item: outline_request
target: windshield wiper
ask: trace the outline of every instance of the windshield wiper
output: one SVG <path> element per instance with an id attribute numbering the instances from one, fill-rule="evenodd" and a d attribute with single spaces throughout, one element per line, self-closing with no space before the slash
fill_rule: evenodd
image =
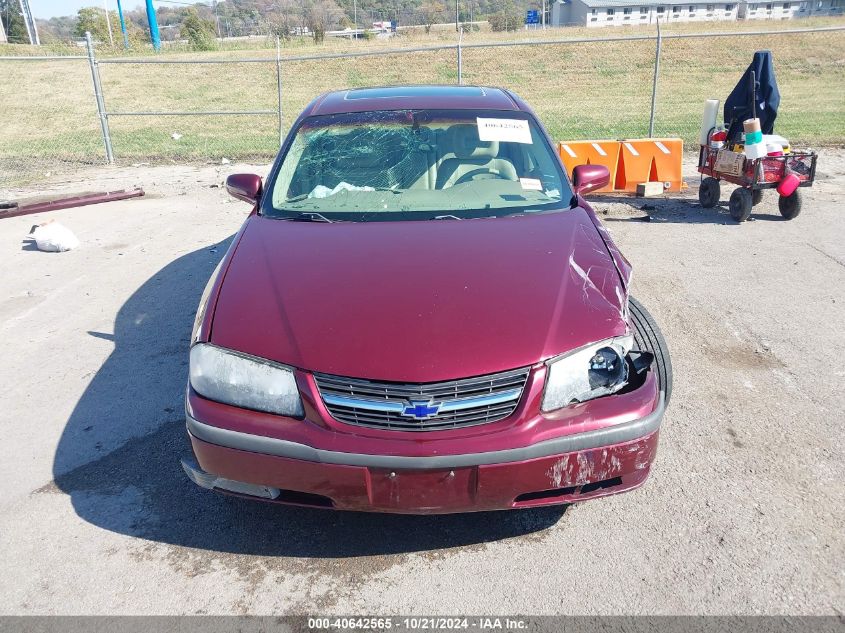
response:
<path id="1" fill-rule="evenodd" d="M 462 220 L 463 218 L 450 214 L 446 214 L 444 215 L 440 215 L 429 218 L 432 220 Z"/>
<path id="2" fill-rule="evenodd" d="M 332 223 L 336 220 L 332 220 L 317 212 L 303 212 L 286 219 L 291 221 L 310 222 L 315 222 Z"/>

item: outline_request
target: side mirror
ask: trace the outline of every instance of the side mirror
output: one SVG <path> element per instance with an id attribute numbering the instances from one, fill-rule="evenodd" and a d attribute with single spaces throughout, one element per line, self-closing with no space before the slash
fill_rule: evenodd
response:
<path id="1" fill-rule="evenodd" d="M 600 165 L 578 165 L 573 170 L 573 184 L 576 194 L 581 195 L 608 185 L 610 181 L 610 173 L 607 167 Z"/>
<path id="2" fill-rule="evenodd" d="M 253 174 L 245 174 L 241 173 L 228 176 L 226 180 L 226 189 L 229 194 L 238 199 L 253 204 L 257 202 L 261 195 L 262 191 L 262 182 L 260 176 Z"/>

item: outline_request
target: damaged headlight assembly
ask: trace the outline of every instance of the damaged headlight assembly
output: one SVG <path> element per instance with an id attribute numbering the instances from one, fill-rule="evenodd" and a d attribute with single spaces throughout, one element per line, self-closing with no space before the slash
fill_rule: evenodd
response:
<path id="1" fill-rule="evenodd" d="M 574 403 L 582 402 L 614 393 L 624 387 L 628 380 L 628 366 L 625 359 L 633 346 L 633 335 L 629 334 L 595 343 L 564 354 L 548 361 L 548 373 L 542 405 L 543 412 L 556 410 Z"/>
<path id="2" fill-rule="evenodd" d="M 190 384 L 196 392 L 207 399 L 244 408 L 293 417 L 304 417 L 304 412 L 302 403 L 292 370 L 277 363 L 208 344 L 196 344 L 190 350 Z"/>

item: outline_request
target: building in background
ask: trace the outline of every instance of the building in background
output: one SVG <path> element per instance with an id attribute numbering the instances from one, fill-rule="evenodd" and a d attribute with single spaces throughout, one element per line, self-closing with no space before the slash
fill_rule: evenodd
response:
<path id="1" fill-rule="evenodd" d="M 809 0 L 772 2 L 767 0 L 745 0 L 740 3 L 738 18 L 752 20 L 759 19 L 773 19 L 777 20 L 798 17 L 842 15 L 845 8 L 845 0 Z"/>
<path id="2" fill-rule="evenodd" d="M 658 19 L 661 24 L 678 22 L 750 20 L 765 19 L 781 20 L 796 17 L 843 15 L 845 7 L 845 0 L 792 0 L 775 2 L 771 0 L 738 0 L 734 2 L 715 2 L 711 0 L 683 0 L 634 2 L 636 0 L 557 0 L 552 3 L 550 25 L 555 26 L 579 26 L 594 27 L 654 24 Z"/>
<path id="3" fill-rule="evenodd" d="M 808 9 L 806 1 L 798 2 L 793 0 L 787 1 L 773 2 L 770 0 L 743 0 L 740 4 L 738 14 L 738 18 L 748 20 L 771 19 L 789 19 L 799 12 L 800 5 L 804 5 L 805 13 Z"/>
<path id="4" fill-rule="evenodd" d="M 659 18 L 660 23 L 706 21 L 711 20 L 737 20 L 738 2 L 713 2 L 713 0 L 691 0 L 667 2 L 648 1 L 635 3 L 630 0 L 559 0 L 553 3 L 551 22 L 553 26 L 564 26 L 568 25 L 594 27 L 654 24 Z"/>

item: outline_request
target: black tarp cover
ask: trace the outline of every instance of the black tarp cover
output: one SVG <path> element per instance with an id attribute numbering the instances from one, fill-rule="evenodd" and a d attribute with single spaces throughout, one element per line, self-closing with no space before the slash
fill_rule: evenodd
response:
<path id="1" fill-rule="evenodd" d="M 759 51 L 754 54 L 753 60 L 736 86 L 725 101 L 724 108 L 724 118 L 725 124 L 728 129 L 728 141 L 737 143 L 743 130 L 743 121 L 754 117 L 750 80 L 751 72 L 755 72 L 756 84 L 756 116 L 760 119 L 762 134 L 772 134 L 780 100 L 780 94 L 778 89 L 773 66 L 772 55 L 770 51 Z"/>

